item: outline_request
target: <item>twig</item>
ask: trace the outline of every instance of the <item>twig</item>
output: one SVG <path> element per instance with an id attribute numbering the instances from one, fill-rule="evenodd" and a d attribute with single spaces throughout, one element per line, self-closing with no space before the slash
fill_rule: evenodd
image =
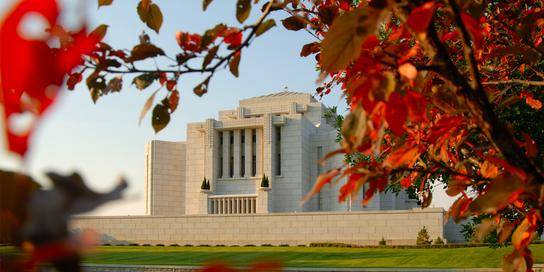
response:
<path id="1" fill-rule="evenodd" d="M 515 79 L 511 79 L 513 80 L 494 81 L 492 81 L 482 82 L 483 85 L 492 85 L 511 84 L 531 85 L 533 86 L 544 86 L 544 81 L 534 81 Z"/>

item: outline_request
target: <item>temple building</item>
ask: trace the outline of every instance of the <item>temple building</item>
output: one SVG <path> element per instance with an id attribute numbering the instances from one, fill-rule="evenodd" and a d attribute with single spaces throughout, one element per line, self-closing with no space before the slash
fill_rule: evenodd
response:
<path id="1" fill-rule="evenodd" d="M 146 147 L 145 200 L 148 215 L 234 214 L 331 211 L 398 210 L 417 208 L 416 201 L 408 198 L 404 191 L 398 195 L 387 193 L 377 194 L 367 206 L 362 207 L 360 198 L 338 203 L 338 189 L 345 181 L 326 187 L 308 202 L 301 204 L 301 200 L 311 189 L 318 175 L 343 163 L 343 156 L 338 156 L 321 164 L 316 163 L 326 154 L 339 148 L 336 130 L 324 115 L 329 109 L 309 94 L 285 91 L 241 100 L 238 107 L 232 110 L 220 111 L 217 119 L 207 119 L 202 122 L 188 124 L 186 142 L 151 141 Z"/>

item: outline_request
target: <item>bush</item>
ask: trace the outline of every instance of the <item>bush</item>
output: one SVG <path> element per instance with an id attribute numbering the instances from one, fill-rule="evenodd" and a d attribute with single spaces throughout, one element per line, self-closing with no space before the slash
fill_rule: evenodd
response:
<path id="1" fill-rule="evenodd" d="M 260 246 L 265 247 L 271 247 L 274 245 L 270 244 L 263 244 Z"/>
<path id="2" fill-rule="evenodd" d="M 147 244 L 143 244 L 142 246 L 150 246 L 152 245 L 145 243 Z"/>
<path id="3" fill-rule="evenodd" d="M 131 246 L 139 246 L 139 244 L 135 243 L 131 243 L 127 245 Z"/>
<path id="4" fill-rule="evenodd" d="M 269 186 L 269 180 L 267 176 L 263 174 L 262 180 L 261 181 L 261 185 L 259 185 L 263 188 L 268 188 Z"/>
<path id="5" fill-rule="evenodd" d="M 387 244 L 385 239 L 384 238 L 383 236 L 382 238 L 379 242 L 379 245 L 382 246 L 386 246 L 386 244 Z"/>
<path id="6" fill-rule="evenodd" d="M 201 247 L 210 247 L 210 245 L 206 244 L 202 244 L 197 246 Z"/>
<path id="7" fill-rule="evenodd" d="M 224 247 L 226 246 L 222 244 L 219 244 L 215 245 L 215 247 Z"/>
<path id="8" fill-rule="evenodd" d="M 255 245 L 253 244 L 248 244 L 244 245 L 244 247 L 255 247 Z"/>
<path id="9" fill-rule="evenodd" d="M 154 246 L 164 247 L 164 244 L 157 244 Z"/>
<path id="10" fill-rule="evenodd" d="M 188 247 L 193 247 L 193 245 L 191 244 L 186 244 L 183 246 Z"/>
<path id="11" fill-rule="evenodd" d="M 210 185 L 208 180 L 207 180 L 205 176 L 204 178 L 201 185 L 201 189 L 204 190 L 208 190 L 210 189 Z"/>
<path id="12" fill-rule="evenodd" d="M 177 244 L 171 244 L 168 246 L 173 247 L 178 247 L 181 245 Z"/>
<path id="13" fill-rule="evenodd" d="M 430 237 L 427 230 L 425 226 L 423 226 L 423 227 L 418 233 L 416 244 L 420 246 L 425 245 L 430 245 L 432 242 L 432 240 L 430 240 Z"/>
<path id="14" fill-rule="evenodd" d="M 445 244 L 443 240 L 439 237 L 437 237 L 434 241 L 434 245 L 443 245 Z"/>
<path id="15" fill-rule="evenodd" d="M 289 247 L 289 244 L 280 244 L 279 247 Z"/>
<path id="16" fill-rule="evenodd" d="M 102 246 L 111 246 L 111 244 L 109 243 L 106 243 L 102 244 Z"/>
<path id="17" fill-rule="evenodd" d="M 300 247 L 307 247 L 307 245 L 303 244 L 300 244 L 296 246 Z"/>

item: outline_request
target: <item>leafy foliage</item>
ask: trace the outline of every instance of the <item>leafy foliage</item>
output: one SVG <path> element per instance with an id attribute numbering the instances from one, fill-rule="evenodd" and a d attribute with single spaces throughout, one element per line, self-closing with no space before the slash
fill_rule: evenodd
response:
<path id="1" fill-rule="evenodd" d="M 429 245 L 433 242 L 430 239 L 430 237 L 427 230 L 425 226 L 418 232 L 416 243 L 418 245 Z"/>

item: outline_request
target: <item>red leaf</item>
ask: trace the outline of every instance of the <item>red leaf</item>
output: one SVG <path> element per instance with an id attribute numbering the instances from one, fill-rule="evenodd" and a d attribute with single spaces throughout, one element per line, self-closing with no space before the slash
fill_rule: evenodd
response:
<path id="1" fill-rule="evenodd" d="M 324 185 L 330 183 L 334 177 L 335 177 L 340 174 L 340 170 L 338 169 L 334 169 L 322 174 L 318 177 L 314 186 L 310 192 L 303 198 L 302 202 L 304 202 L 308 201 L 311 197 L 319 192 Z"/>
<path id="2" fill-rule="evenodd" d="M 522 91 L 520 95 L 521 98 L 525 99 L 526 104 L 530 106 L 532 108 L 536 110 L 540 110 L 542 107 L 542 102 L 534 98 L 533 94 L 529 92 L 525 91 Z"/>
<path id="3" fill-rule="evenodd" d="M 389 100 L 386 107 L 385 118 L 391 130 L 395 135 L 400 136 L 405 132 L 403 126 L 405 122 L 408 112 L 408 110 L 401 96 L 398 92 L 395 92 L 390 95 Z"/>
<path id="4" fill-rule="evenodd" d="M 407 24 L 414 32 L 419 33 L 425 33 L 437 7 L 434 1 L 430 1 L 414 9 L 409 15 L 407 20 Z"/>
<path id="5" fill-rule="evenodd" d="M 392 153 L 387 157 L 383 163 L 384 167 L 394 168 L 405 165 L 410 164 L 419 156 L 419 150 L 417 146 L 403 146 Z"/>
<path id="6" fill-rule="evenodd" d="M 483 44 L 483 30 L 482 30 L 478 21 L 470 15 L 466 13 L 462 13 L 461 16 L 463 23 L 468 30 L 472 37 L 473 42 L 476 49 L 481 49 Z"/>
<path id="7" fill-rule="evenodd" d="M 66 74 L 70 72 L 75 66 L 82 64 L 82 54 L 87 54 L 93 51 L 97 42 L 96 38 L 89 37 L 82 31 L 74 36 L 74 41 L 70 46 L 61 50 L 50 48 L 46 42 L 47 38 L 42 40 L 33 40 L 20 36 L 19 25 L 26 14 L 35 13 L 42 15 L 51 26 L 57 25 L 57 19 L 59 12 L 56 0 L 22 0 L 5 18 L 0 28 L 0 72 L 2 95 L 1 102 L 4 106 L 4 114 L 8 146 L 9 150 L 23 156 L 28 148 L 28 141 L 37 122 L 32 123 L 27 131 L 16 133 L 9 120 L 16 115 L 28 112 L 33 112 L 36 121 L 56 99 L 57 89 L 50 86 L 61 86 Z M 21 100 L 24 93 L 36 103 L 29 104 Z M 45 33 L 51 37 L 52 33 Z"/>

